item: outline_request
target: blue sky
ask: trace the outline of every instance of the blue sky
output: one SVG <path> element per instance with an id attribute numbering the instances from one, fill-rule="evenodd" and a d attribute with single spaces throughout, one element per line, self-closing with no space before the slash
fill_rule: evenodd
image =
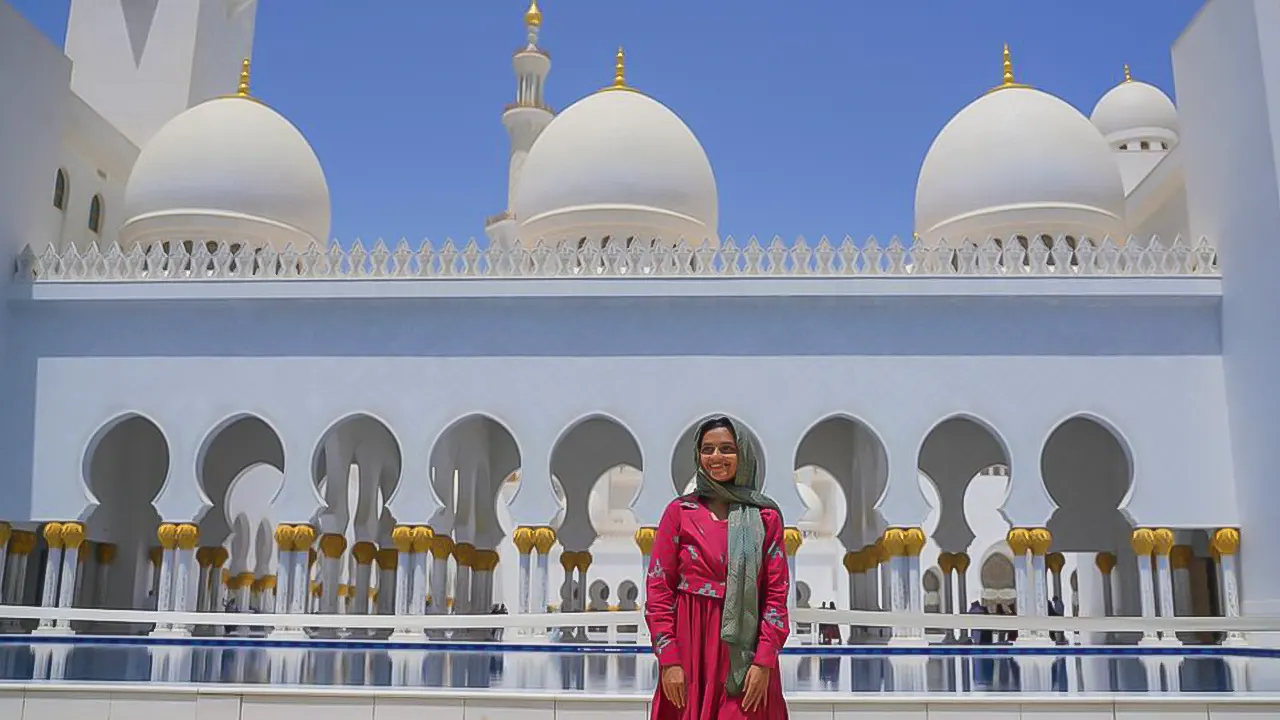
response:
<path id="1" fill-rule="evenodd" d="M 669 106 L 689 124 L 710 155 L 719 186 L 721 235 L 879 237 L 911 234 L 915 176 L 933 137 L 954 113 L 1000 79 L 1001 43 L 1011 44 L 1018 80 L 1057 94 L 1087 114 L 1129 62 L 1135 77 L 1173 92 L 1169 48 L 1204 0 L 799 0 L 784 3 L 759 0 L 539 0 L 545 18 L 541 44 L 554 58 L 546 94 L 558 109 L 610 82 L 616 47 L 626 46 L 629 82 Z M 254 54 L 254 93 L 290 118 L 312 142 L 325 168 L 333 199 L 333 236 L 345 240 L 483 236 L 483 218 L 504 209 L 508 145 L 499 114 L 515 95 L 510 55 L 522 42 L 525 0 L 261 0 Z M 70 0 L 8 0 L 61 46 Z"/>

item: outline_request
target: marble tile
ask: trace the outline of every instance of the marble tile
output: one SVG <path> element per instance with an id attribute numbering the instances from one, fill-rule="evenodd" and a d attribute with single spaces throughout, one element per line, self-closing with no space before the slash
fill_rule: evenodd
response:
<path id="1" fill-rule="evenodd" d="M 1004 703 L 968 703 L 928 704 L 927 709 L 927 720 L 1020 720 L 1022 716 L 1018 705 L 1012 702 Z"/>
<path id="2" fill-rule="evenodd" d="M 1208 705 L 1197 703 L 1139 704 L 1127 705 L 1121 703 L 1116 706 L 1114 716 L 1115 720 L 1209 720 Z"/>
<path id="3" fill-rule="evenodd" d="M 464 702 L 460 699 L 437 698 L 389 697 L 376 697 L 374 705 L 374 720 L 458 720 L 464 720 Z"/>
<path id="4" fill-rule="evenodd" d="M 845 702 L 833 704 L 833 720 L 927 720 L 927 706 L 923 703 L 916 704 L 902 703 L 879 703 L 872 701 L 865 702 Z"/>
<path id="5" fill-rule="evenodd" d="M 242 698 L 240 720 L 373 720 L 374 710 L 374 697 L 312 696 L 295 695 L 283 696 L 246 695 Z"/>
<path id="6" fill-rule="evenodd" d="M 819 702 L 805 702 L 803 703 L 788 703 L 788 710 L 789 720 L 833 720 L 834 714 L 833 706 L 829 703 Z"/>
<path id="7" fill-rule="evenodd" d="M 1114 720 L 1114 706 L 1109 702 L 1099 702 L 1097 703 L 1064 703 L 1060 704 L 1040 703 L 1021 706 L 1021 714 L 1023 718 L 1033 718 L 1037 720 Z"/>
<path id="8" fill-rule="evenodd" d="M 196 707 L 196 720 L 240 720 L 241 706 L 241 698 L 237 695 L 202 695 L 197 696 Z"/>
<path id="9" fill-rule="evenodd" d="M 195 692 L 170 694 L 150 693 L 112 692 L 110 699 L 110 720 L 152 720 L 157 717 L 167 720 L 197 720 L 197 696 Z"/>
<path id="10" fill-rule="evenodd" d="M 467 699 L 464 704 L 464 720 L 556 720 L 556 708 L 553 700 L 532 697 L 527 699 L 517 700 L 507 700 Z"/>
<path id="11" fill-rule="evenodd" d="M 24 692 L 21 690 L 0 690 L 0 718 L 21 720 L 23 718 Z"/>
<path id="12" fill-rule="evenodd" d="M 111 697 L 104 693 L 83 693 L 69 692 L 27 691 L 23 706 L 23 720 L 110 720 Z"/>
<path id="13" fill-rule="evenodd" d="M 647 701 L 570 701 L 561 700 L 555 704 L 555 720 L 598 720 L 604 718 L 611 720 L 647 720 L 648 716 L 647 711 L 648 705 Z"/>
<path id="14" fill-rule="evenodd" d="M 1280 704 L 1255 704 L 1253 705 L 1239 705 L 1235 706 L 1209 705 L 1209 720 L 1274 720 L 1280 717 Z"/>

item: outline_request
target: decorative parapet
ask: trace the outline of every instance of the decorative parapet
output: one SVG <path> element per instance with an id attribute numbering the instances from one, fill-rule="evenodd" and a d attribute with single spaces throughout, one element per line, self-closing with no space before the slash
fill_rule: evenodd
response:
<path id="1" fill-rule="evenodd" d="M 19 282 L 170 281 L 459 278 L 567 278 L 775 277 L 962 276 L 1093 276 L 1218 276 L 1217 249 L 1204 239 L 1192 244 L 1182 240 L 1142 242 L 1064 238 L 1006 243 L 996 239 L 943 246 L 916 241 L 907 245 L 896 239 L 882 245 L 873 238 L 859 246 L 848 238 L 836 245 L 825 238 L 813 246 L 802 238 L 790 245 L 777 238 L 765 245 L 753 238 L 743 246 L 729 238 L 718 244 L 679 242 L 672 244 L 611 239 L 603 243 L 540 243 L 533 247 L 482 247 L 474 239 L 461 246 L 450 240 L 438 246 L 426 240 L 415 249 L 402 239 L 393 249 L 380 240 L 369 250 L 358 240 L 347 249 L 339 244 L 294 250 L 254 249 L 236 242 L 176 241 L 123 248 L 117 244 L 78 251 L 72 245 L 60 250 L 51 245 L 38 252 L 27 247 L 18 259 Z"/>

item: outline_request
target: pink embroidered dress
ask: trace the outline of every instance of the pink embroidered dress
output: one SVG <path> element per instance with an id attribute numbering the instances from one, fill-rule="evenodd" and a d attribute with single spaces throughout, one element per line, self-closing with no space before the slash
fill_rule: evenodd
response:
<path id="1" fill-rule="evenodd" d="M 728 522 L 720 520 L 702 502 L 688 497 L 676 499 L 667 507 L 658 526 L 647 576 L 645 616 L 661 669 L 677 663 L 683 667 L 686 685 L 686 708 L 679 710 L 663 694 L 660 681 L 652 706 L 651 720 L 784 720 L 787 716 L 777 658 L 789 632 L 787 603 L 790 580 L 784 549 L 782 520 L 778 512 L 767 508 L 760 511 L 765 531 L 759 579 L 759 634 L 753 663 L 771 670 L 764 704 L 751 713 L 743 712 L 739 697 L 728 696 L 724 684 L 729 671 L 729 650 L 720 637 L 727 576 Z"/>

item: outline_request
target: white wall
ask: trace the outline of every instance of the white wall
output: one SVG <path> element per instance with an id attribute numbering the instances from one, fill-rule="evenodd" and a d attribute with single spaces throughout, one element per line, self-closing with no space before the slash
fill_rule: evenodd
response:
<path id="1" fill-rule="evenodd" d="M 62 167 L 69 175 L 69 194 L 65 212 L 57 213 L 59 246 L 73 242 L 79 249 L 94 243 L 116 243 L 118 229 L 122 221 L 125 186 L 139 151 L 123 134 L 104 119 L 81 98 L 68 90 L 65 94 L 67 105 L 60 158 Z M 88 228 L 90 202 L 95 193 L 103 198 L 102 233 L 94 234 Z M 50 194 L 53 180 L 49 180 Z"/>
<path id="2" fill-rule="evenodd" d="M 1276 503 L 1276 428 L 1280 427 L 1280 383 L 1276 383 L 1276 368 L 1280 366 L 1280 323 L 1276 322 L 1277 272 L 1280 262 L 1280 4 L 1270 0 L 1209 0 L 1174 46 L 1173 61 L 1181 124 L 1189 211 L 1192 233 L 1209 235 L 1218 241 L 1223 275 L 1222 322 L 1224 377 L 1242 527 L 1242 599 L 1246 614 L 1280 615 L 1280 573 L 1275 573 L 1274 548 L 1280 545 L 1280 503 Z"/>
<path id="3" fill-rule="evenodd" d="M 171 479 L 158 504 L 165 517 L 191 516 L 201 505 L 194 483 L 195 454 L 211 429 L 236 412 L 257 412 L 283 435 L 286 480 L 276 511 L 280 522 L 306 522 L 317 505 L 308 463 L 324 430 L 336 419 L 362 410 L 386 421 L 404 452 L 404 493 L 424 493 L 430 445 L 451 422 L 468 413 L 487 412 L 511 429 L 522 456 L 522 480 L 511 511 L 524 525 L 548 521 L 559 506 L 549 488 L 549 460 L 554 440 L 577 419 L 599 411 L 617 417 L 632 431 L 649 467 L 668 468 L 682 431 L 698 418 L 718 410 L 737 415 L 762 440 L 768 489 L 794 518 L 803 509 L 795 489 L 792 460 L 806 427 L 840 411 L 863 418 L 887 445 L 891 482 L 881 507 L 892 525 L 916 525 L 929 510 L 918 490 L 917 453 L 930 428 L 955 413 L 971 413 L 993 426 L 1010 453 L 1013 483 L 1005 510 L 1018 525 L 1043 525 L 1052 510 L 1040 479 L 1040 453 L 1052 428 L 1079 411 L 1095 414 L 1119 429 L 1134 456 L 1136 478 L 1127 509 L 1139 523 L 1191 528 L 1229 524 L 1237 517 L 1230 486 L 1203 484 L 1204 477 L 1231 477 L 1215 314 L 1184 299 L 1085 301 L 950 297 L 936 303 L 888 296 L 873 299 L 777 297 L 755 304 L 752 333 L 710 338 L 698 317 L 741 311 L 736 300 L 631 297 L 627 302 L 628 323 L 616 323 L 618 307 L 595 299 L 257 302 L 26 303 L 15 317 L 14 405 L 34 420 L 21 433 L 12 477 L 31 478 L 31 516 L 51 520 L 78 514 L 79 463 L 88 439 L 113 417 L 133 410 L 155 418 L 171 444 Z M 673 493 L 666 477 L 644 485 L 634 509 L 640 521 L 652 524 Z"/>

